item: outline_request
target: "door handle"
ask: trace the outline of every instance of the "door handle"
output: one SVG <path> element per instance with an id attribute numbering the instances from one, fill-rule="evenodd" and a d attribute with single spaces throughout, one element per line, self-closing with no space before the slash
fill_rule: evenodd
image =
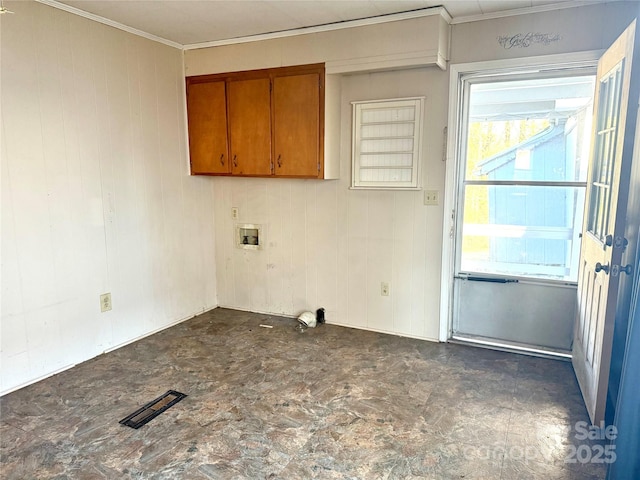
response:
<path id="1" fill-rule="evenodd" d="M 224 154 L 221 154 L 220 159 L 221 166 L 222 165 L 224 165 Z"/>
<path id="2" fill-rule="evenodd" d="M 233 163 L 234 167 L 237 167 L 238 166 L 237 161 L 237 155 L 234 155 L 233 158 Z"/>
<path id="3" fill-rule="evenodd" d="M 633 271 L 633 266 L 630 264 L 625 266 L 614 264 L 611 268 L 611 276 L 616 277 L 621 273 L 624 273 L 628 275 L 631 275 Z"/>
<path id="4" fill-rule="evenodd" d="M 619 236 L 614 237 L 610 234 L 605 236 L 603 248 L 605 251 L 607 247 L 621 248 L 626 249 L 627 245 L 628 245 L 628 241 L 625 237 Z"/>
<path id="5" fill-rule="evenodd" d="M 621 272 L 631 276 L 633 272 L 633 266 L 630 264 L 627 265 L 623 267 L 621 265 L 620 270 Z"/>
<path id="6" fill-rule="evenodd" d="M 280 169 L 282 166 L 281 158 L 281 154 L 279 154 L 277 158 L 277 164 Z"/>
<path id="7" fill-rule="evenodd" d="M 609 272 L 609 265 L 607 264 L 603 265 L 599 262 L 597 262 L 595 266 L 595 272 L 598 273 L 603 270 L 605 274 L 608 274 Z"/>

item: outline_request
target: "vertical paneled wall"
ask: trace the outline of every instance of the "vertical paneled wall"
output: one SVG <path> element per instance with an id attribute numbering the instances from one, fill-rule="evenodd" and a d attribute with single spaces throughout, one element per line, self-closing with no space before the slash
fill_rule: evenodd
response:
<path id="1" fill-rule="evenodd" d="M 210 179 L 189 177 L 185 140 L 182 52 L 35 2 L 7 2 L 15 14 L 1 16 L 2 192 L 2 232 L 1 363 L 0 392 L 5 392 L 216 306 L 213 185 Z M 99 294 L 112 293 L 113 311 L 100 313 Z"/>
<path id="2" fill-rule="evenodd" d="M 328 322 L 430 339 L 438 339 L 438 327 L 442 233 L 442 206 L 428 207 L 423 204 L 423 191 L 366 191 L 350 190 L 351 164 L 351 101 L 426 95 L 423 156 L 421 164 L 422 185 L 441 190 L 444 184 L 444 164 L 442 160 L 443 130 L 446 120 L 448 75 L 435 67 L 427 68 L 346 76 L 342 77 L 340 154 L 342 159 L 340 181 L 269 179 L 211 178 L 215 184 L 216 254 L 219 305 L 248 310 L 293 315 L 307 309 L 326 308 Z M 263 226 L 264 248 L 259 251 L 236 249 L 234 235 L 235 223 L 257 223 Z M 390 296 L 381 296 L 382 281 L 390 283 Z M 239 207 L 240 218 L 236 221 L 231 216 L 231 207 Z"/>

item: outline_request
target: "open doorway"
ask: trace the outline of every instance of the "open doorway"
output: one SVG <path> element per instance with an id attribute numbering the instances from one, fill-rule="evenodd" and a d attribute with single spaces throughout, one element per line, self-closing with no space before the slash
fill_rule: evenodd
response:
<path id="1" fill-rule="evenodd" d="M 453 339 L 570 357 L 575 311 L 575 301 L 586 185 L 595 79 L 595 67 L 570 70 L 549 70 L 517 73 L 491 72 L 474 73 L 461 76 L 456 222 L 454 227 L 453 286 L 451 335 Z"/>

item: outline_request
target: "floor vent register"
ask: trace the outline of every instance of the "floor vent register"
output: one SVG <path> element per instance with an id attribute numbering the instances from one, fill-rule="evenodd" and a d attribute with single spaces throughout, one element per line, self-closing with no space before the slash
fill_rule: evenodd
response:
<path id="1" fill-rule="evenodd" d="M 164 394 L 140 408 L 120 421 L 119 423 L 128 426 L 132 428 L 137 429 L 144 425 L 186 397 L 188 395 L 173 390 L 169 390 Z"/>

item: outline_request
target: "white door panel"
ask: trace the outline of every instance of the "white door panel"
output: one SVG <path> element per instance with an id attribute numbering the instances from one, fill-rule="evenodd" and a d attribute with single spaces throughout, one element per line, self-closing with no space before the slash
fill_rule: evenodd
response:
<path id="1" fill-rule="evenodd" d="M 640 85 L 638 62 L 639 47 L 635 34 L 635 20 L 600 59 L 598 67 L 593 130 L 586 198 L 585 217 L 578 283 L 578 297 L 573 348 L 573 365 L 592 423 L 598 423 L 604 419 L 611 355 L 611 351 L 622 258 L 626 243 L 624 237 L 626 212 Z"/>

